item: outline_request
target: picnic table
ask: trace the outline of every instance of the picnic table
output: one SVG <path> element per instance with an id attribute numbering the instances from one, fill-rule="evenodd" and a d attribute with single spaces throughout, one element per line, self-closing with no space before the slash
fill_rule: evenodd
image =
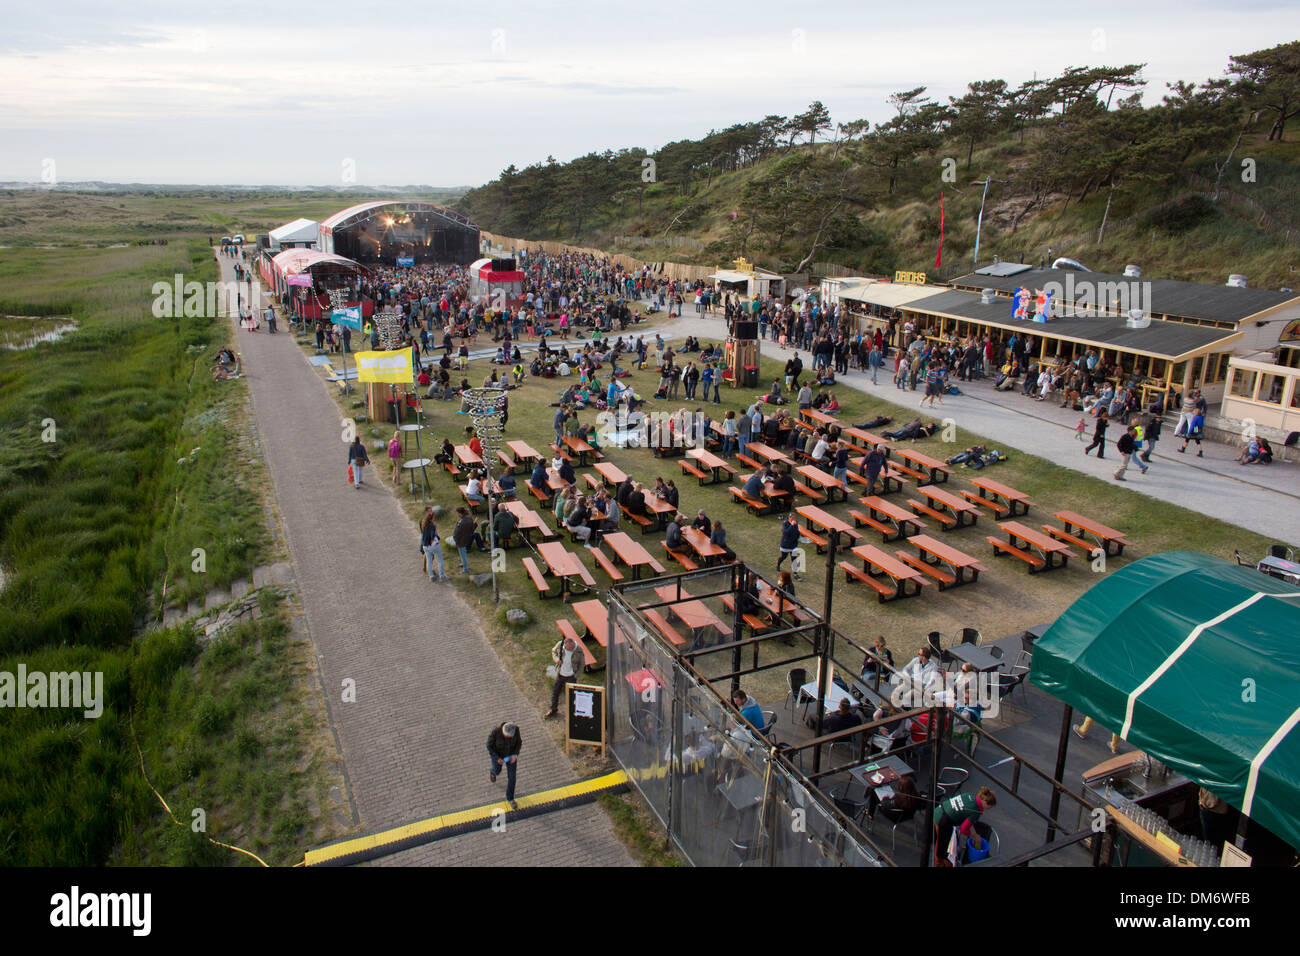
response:
<path id="1" fill-rule="evenodd" d="M 558 470 L 549 466 L 547 469 L 547 483 L 552 492 L 560 492 L 567 486 L 567 482 L 560 476 Z"/>
<path id="2" fill-rule="evenodd" d="M 599 454 L 598 450 L 592 446 L 581 437 L 572 435 L 564 435 L 562 438 L 562 443 L 579 456 L 579 467 L 586 467 L 588 463 L 587 459 L 589 455 L 595 454 Z"/>
<path id="3" fill-rule="evenodd" d="M 979 491 L 974 495 L 963 492 L 967 499 L 977 504 L 987 502 L 986 506 L 1002 516 L 1015 518 L 1018 514 L 1027 514 L 1033 502 L 1024 494 L 1013 488 L 993 480 L 981 477 L 968 480 Z"/>
<path id="4" fill-rule="evenodd" d="M 923 453 L 910 448 L 896 449 L 898 456 L 908 462 L 912 467 L 925 470 L 928 474 L 928 484 L 945 483 L 950 475 L 950 467 L 945 463 Z"/>
<path id="5" fill-rule="evenodd" d="M 481 466 L 483 463 L 481 457 L 472 451 L 469 444 L 454 446 L 454 454 L 458 462 L 463 466 L 476 465 Z"/>
<path id="6" fill-rule="evenodd" d="M 940 590 L 978 581 L 979 572 L 988 570 L 977 559 L 928 535 L 920 534 L 910 538 L 907 542 L 918 549 L 919 557 L 913 560 L 903 552 L 898 552 L 900 558 L 938 580 Z"/>
<path id="7" fill-rule="evenodd" d="M 928 500 L 928 506 L 912 499 L 908 502 L 915 512 L 928 514 L 938 520 L 945 530 L 975 525 L 980 515 L 979 509 L 964 499 L 949 492 L 931 485 L 917 487 L 917 492 Z"/>
<path id="8" fill-rule="evenodd" d="M 880 603 L 917 595 L 928 582 L 920 572 L 873 545 L 862 545 L 852 549 L 852 553 L 862 560 L 863 566 L 861 571 L 848 562 L 841 562 L 839 566 L 846 574 L 846 578 L 853 577 L 877 591 Z M 882 577 L 889 578 L 892 587 L 881 582 Z"/>
<path id="9" fill-rule="evenodd" d="M 729 477 L 735 474 L 736 470 L 726 461 L 713 453 L 701 448 L 693 448 L 686 451 L 686 457 L 695 460 L 711 470 L 712 479 L 711 483 L 717 483 L 722 480 L 722 474 L 726 473 Z M 688 467 L 688 462 L 682 461 L 683 472 L 689 470 L 696 474 L 702 485 L 706 483 L 698 469 L 693 467 Z"/>
<path id="10" fill-rule="evenodd" d="M 836 418 L 819 410 L 813 408 L 801 409 L 801 414 L 811 421 L 824 425 L 831 426 L 840 427 L 840 424 Z"/>
<path id="11" fill-rule="evenodd" d="M 1064 543 L 1015 521 L 1004 521 L 997 527 L 1007 535 L 1007 542 L 992 536 L 985 538 L 995 549 L 995 555 L 1010 554 L 1025 562 L 1029 567 L 1029 574 L 1064 566 L 1074 554 Z"/>
<path id="12" fill-rule="evenodd" d="M 527 442 L 519 440 L 506 441 L 506 447 L 513 455 L 517 462 L 530 462 L 542 459 L 544 457 L 531 447 Z"/>
<path id="13" fill-rule="evenodd" d="M 796 468 L 797 472 L 825 492 L 829 503 L 835 503 L 837 491 L 839 494 L 839 500 L 847 501 L 847 488 L 845 484 L 831 475 L 813 465 L 803 465 Z"/>
<path id="14" fill-rule="evenodd" d="M 691 630 L 697 645 L 704 630 L 710 627 L 715 628 L 719 635 L 726 635 L 730 633 L 728 625 L 701 601 L 692 599 L 688 592 L 670 584 L 655 588 L 655 592 L 660 601 L 668 602 L 666 609 Z"/>
<path id="15" fill-rule="evenodd" d="M 861 536 L 854 527 L 814 505 L 807 505 L 796 508 L 796 513 L 806 520 L 808 533 L 814 525 L 825 531 L 835 531 L 844 534 L 848 539 L 855 540 Z M 810 533 L 804 534 L 817 544 L 819 554 L 829 545 L 828 541 Z"/>
<path id="16" fill-rule="evenodd" d="M 871 432 L 854 427 L 842 427 L 842 434 L 855 439 L 860 443 L 870 448 L 883 447 L 884 451 L 888 452 L 888 442 L 883 438 Z"/>
<path id="17" fill-rule="evenodd" d="M 1121 555 L 1125 546 L 1131 544 L 1123 533 L 1072 511 L 1057 511 L 1054 516 L 1063 523 L 1065 534 L 1075 536 L 1076 542 L 1082 546 L 1086 544 L 1076 536 L 1081 532 L 1092 537 L 1108 557 Z M 1113 544 L 1116 548 L 1112 554 L 1111 548 Z M 1089 553 L 1094 549 L 1088 547 Z"/>
<path id="18" fill-rule="evenodd" d="M 603 535 L 603 539 L 614 552 L 616 562 L 632 569 L 633 580 L 639 579 L 641 567 L 648 567 L 656 574 L 664 574 L 665 568 L 652 557 L 646 549 L 624 532 L 614 532 Z"/>
<path id="19" fill-rule="evenodd" d="M 531 510 L 521 500 L 501 502 L 500 507 L 514 515 L 517 521 L 517 529 L 526 542 L 531 543 L 531 533 L 535 530 L 540 532 L 544 538 L 554 537 L 555 535 L 539 514 Z"/>
<path id="20" fill-rule="evenodd" d="M 628 476 L 621 469 L 609 462 L 597 462 L 593 467 L 606 481 L 615 486 L 619 485 L 626 481 Z"/>
<path id="21" fill-rule="evenodd" d="M 793 461 L 781 452 L 773 448 L 762 442 L 756 442 L 752 441 L 746 444 L 746 453 L 751 451 L 764 459 L 770 463 L 781 463 L 793 465 Z"/>
<path id="22" fill-rule="evenodd" d="M 720 558 L 726 554 L 726 550 L 722 547 L 711 542 L 708 536 L 698 529 L 690 527 L 682 527 L 682 538 L 696 553 L 706 565 L 715 563 Z"/>
<path id="23" fill-rule="evenodd" d="M 605 603 L 597 598 L 572 604 L 572 608 L 578 615 L 586 629 L 586 636 L 592 637 L 603 647 L 609 647 L 609 631 L 610 627 L 607 609 Z M 621 630 L 616 629 L 615 640 L 620 643 L 626 642 L 626 637 Z"/>
<path id="24" fill-rule="evenodd" d="M 550 573 L 561 580 L 560 598 L 567 603 L 569 594 L 573 593 L 573 585 L 570 579 L 577 576 L 588 589 L 593 588 L 596 583 L 577 555 L 567 550 L 562 542 L 545 542 L 537 545 L 537 551 L 547 565 Z"/>
<path id="25" fill-rule="evenodd" d="M 647 510 L 655 515 L 655 525 L 657 531 L 666 528 L 672 516 L 677 513 L 677 507 L 651 493 L 646 493 L 645 502 Z"/>
<path id="26" fill-rule="evenodd" d="M 883 541 L 894 541 L 920 531 L 927 526 L 912 513 L 877 496 L 859 498 L 859 501 L 869 509 L 869 516 L 851 511 L 850 515 L 858 525 L 866 524 L 881 532 Z"/>

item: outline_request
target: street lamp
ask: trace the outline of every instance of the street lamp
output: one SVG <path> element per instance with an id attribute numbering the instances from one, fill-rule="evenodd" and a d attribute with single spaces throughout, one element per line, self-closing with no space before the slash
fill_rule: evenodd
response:
<path id="1" fill-rule="evenodd" d="M 983 190 L 979 215 L 977 221 L 977 232 L 974 249 L 973 268 L 977 267 L 982 219 L 986 196 L 991 177 L 987 177 L 982 181 L 977 181 L 972 184 L 979 185 L 983 184 Z"/>

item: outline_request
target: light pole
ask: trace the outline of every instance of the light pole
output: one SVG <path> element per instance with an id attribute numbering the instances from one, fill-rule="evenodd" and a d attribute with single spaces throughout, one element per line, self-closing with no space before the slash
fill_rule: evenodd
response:
<path id="1" fill-rule="evenodd" d="M 495 497 L 493 492 L 492 461 L 504 443 L 504 412 L 507 396 L 505 389 L 485 387 L 468 389 L 461 394 L 483 448 L 483 461 L 486 472 L 490 550 L 494 603 L 500 602 L 496 570 Z"/>
<path id="2" fill-rule="evenodd" d="M 982 182 L 983 190 L 979 215 L 977 221 L 977 232 L 974 249 L 973 268 L 977 268 L 980 238 L 980 233 L 982 225 L 982 217 L 988 188 L 992 177 L 987 177 Z M 980 185 L 981 181 L 976 181 L 974 185 Z"/>

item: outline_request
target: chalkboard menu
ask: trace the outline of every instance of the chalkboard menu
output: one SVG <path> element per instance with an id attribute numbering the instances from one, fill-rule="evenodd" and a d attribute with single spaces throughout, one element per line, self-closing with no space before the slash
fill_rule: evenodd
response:
<path id="1" fill-rule="evenodd" d="M 605 745 L 604 728 L 604 687 L 571 683 L 567 685 L 566 716 L 567 744 L 582 744 L 600 747 L 603 755 Z"/>

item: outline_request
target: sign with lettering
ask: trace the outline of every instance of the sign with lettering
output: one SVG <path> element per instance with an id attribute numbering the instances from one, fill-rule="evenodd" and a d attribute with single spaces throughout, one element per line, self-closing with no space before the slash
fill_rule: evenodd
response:
<path id="1" fill-rule="evenodd" d="M 900 270 L 896 272 L 894 281 L 897 283 L 923 285 L 927 283 L 927 274 L 924 272 L 912 272 Z"/>
<path id="2" fill-rule="evenodd" d="M 566 686 L 566 744 L 582 744 L 600 747 L 603 755 L 605 745 L 604 690 L 602 686 L 571 683 Z"/>

